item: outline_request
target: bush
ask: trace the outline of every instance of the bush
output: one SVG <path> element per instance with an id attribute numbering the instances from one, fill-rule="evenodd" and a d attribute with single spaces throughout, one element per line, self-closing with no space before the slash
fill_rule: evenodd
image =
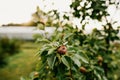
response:
<path id="1" fill-rule="evenodd" d="M 58 80 L 70 80 L 68 79 L 75 80 L 92 80 L 96 79 L 97 80 L 101 80 L 114 79 L 113 74 L 115 77 L 114 71 L 118 69 L 119 56 L 117 55 L 120 55 L 117 50 L 114 50 L 114 46 L 112 46 L 112 43 L 108 45 L 105 39 L 105 37 L 103 37 L 101 31 L 99 31 L 96 29 L 94 29 L 92 33 L 87 35 L 88 34 L 84 34 L 82 31 L 78 31 L 77 29 L 68 28 L 68 25 L 66 29 L 64 32 L 64 36 L 63 38 L 63 33 L 61 32 L 56 31 L 54 34 L 58 34 L 53 36 L 49 39 L 46 39 L 44 38 L 39 41 L 44 44 L 42 47 L 39 52 L 40 58 L 41 58 L 40 63 L 38 69 L 39 74 L 39 78 L 44 80 L 45 79 L 49 80 L 53 79 Z M 67 30 L 69 29 L 70 31 Z M 68 33 L 65 33 L 66 32 Z M 92 77 L 89 77 L 90 76 Z"/>
<path id="2" fill-rule="evenodd" d="M 6 64 L 6 60 L 5 62 L 6 57 L 13 55 L 18 52 L 20 47 L 19 43 L 17 39 L 9 39 L 6 37 L 2 38 L 0 38 L 0 67 L 4 67 L 2 66 Z"/>
<path id="3" fill-rule="evenodd" d="M 32 72 L 32 76 L 31 80 L 54 80 L 113 80 L 118 79 L 119 75 L 118 76 L 115 72 L 118 68 L 119 61 L 120 57 L 119 58 L 120 53 L 116 50 L 114 45 L 112 41 L 115 40 L 119 39 L 120 38 L 115 35 L 110 37 L 116 37 L 110 39 L 110 43 L 106 42 L 106 37 L 108 37 L 102 30 L 93 29 L 92 33 L 88 34 L 85 34 L 81 29 L 80 31 L 76 28 L 74 28 L 71 26 L 66 25 L 62 31 L 58 31 L 57 29 L 49 39 L 41 35 L 37 40 L 42 45 L 40 50 L 37 54 L 39 55 L 39 59 L 40 59 L 37 66 L 37 70 L 38 71 L 33 73 Z M 119 30 L 114 30 L 117 31 L 116 33 L 118 33 L 118 31 Z M 115 77 L 113 76 L 117 76 L 117 78 Z M 37 74 L 37 76 L 36 77 L 36 72 Z M 115 32 L 111 33 L 112 34 Z"/>

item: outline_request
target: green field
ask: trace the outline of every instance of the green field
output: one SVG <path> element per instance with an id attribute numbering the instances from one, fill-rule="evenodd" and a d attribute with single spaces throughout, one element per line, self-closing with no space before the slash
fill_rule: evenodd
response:
<path id="1" fill-rule="evenodd" d="M 37 60 L 37 57 L 35 57 L 35 53 L 37 52 L 38 46 L 37 44 L 30 42 L 24 42 L 21 44 L 21 48 L 20 52 L 12 56 L 7 58 L 8 64 L 9 65 L 7 65 L 3 68 L 0 69 L 0 80 L 20 80 L 20 77 L 24 77 L 29 76 L 29 74 L 33 71 L 34 71 Z"/>

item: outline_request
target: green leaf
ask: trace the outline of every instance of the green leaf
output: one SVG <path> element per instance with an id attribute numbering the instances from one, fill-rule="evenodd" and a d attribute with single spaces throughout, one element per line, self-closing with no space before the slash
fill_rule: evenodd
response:
<path id="1" fill-rule="evenodd" d="M 52 54 L 56 49 L 57 48 L 52 48 L 48 51 L 48 55 Z"/>
<path id="2" fill-rule="evenodd" d="M 79 58 L 76 57 L 76 56 L 72 56 L 70 57 L 79 68 L 81 65 Z"/>
<path id="3" fill-rule="evenodd" d="M 42 55 L 45 50 L 49 49 L 49 47 L 46 47 L 46 46 L 40 50 L 39 54 Z"/>
<path id="4" fill-rule="evenodd" d="M 94 73 L 98 78 L 98 80 L 102 80 L 101 75 L 95 70 L 94 69 Z"/>
<path id="5" fill-rule="evenodd" d="M 45 63 L 41 63 L 39 69 L 40 67 L 39 72 L 40 74 L 44 73 L 44 70 L 46 66 L 47 62 L 43 62 Z"/>
<path id="6" fill-rule="evenodd" d="M 45 30 L 45 26 L 42 24 L 40 23 L 36 26 L 41 30 Z"/>
<path id="7" fill-rule="evenodd" d="M 88 57 L 87 59 L 86 55 L 83 54 L 85 53 L 81 53 L 79 54 L 75 54 L 74 56 L 79 59 L 85 63 L 90 63 L 88 61 Z"/>
<path id="8" fill-rule="evenodd" d="M 62 59 L 63 64 L 67 66 L 68 69 L 70 69 L 70 65 L 66 58 L 68 57 L 62 56 L 61 61 Z"/>
<path id="9" fill-rule="evenodd" d="M 103 68 L 96 66 L 93 68 L 95 69 L 99 72 L 104 73 L 104 72 Z"/>
<path id="10" fill-rule="evenodd" d="M 72 33 L 68 33 L 70 34 L 65 35 L 64 39 L 68 38 L 72 35 L 74 34 Z"/>
<path id="11" fill-rule="evenodd" d="M 69 45 L 68 52 L 71 52 L 75 53 L 78 49 L 76 47 L 70 46 Z"/>
<path id="12" fill-rule="evenodd" d="M 25 78 L 21 77 L 20 80 L 27 80 Z"/>
<path id="13" fill-rule="evenodd" d="M 31 80 L 35 79 L 34 78 L 34 72 L 31 72 L 29 76 Z"/>
<path id="14" fill-rule="evenodd" d="M 54 32 L 54 34 L 52 36 L 52 40 L 55 41 L 59 40 L 61 37 L 62 33 L 60 32 Z"/>
<path id="15" fill-rule="evenodd" d="M 64 76 L 65 71 L 64 70 L 62 67 L 62 66 L 59 65 L 57 76 L 58 80 L 64 80 L 65 79 Z"/>
<path id="16" fill-rule="evenodd" d="M 109 80 L 105 77 L 107 76 L 102 76 L 103 78 L 103 80 Z"/>
<path id="17" fill-rule="evenodd" d="M 47 58 L 47 60 L 48 64 L 51 69 L 53 69 L 55 63 L 56 57 L 54 54 L 50 56 Z"/>
<path id="18" fill-rule="evenodd" d="M 37 39 L 37 42 L 45 43 L 49 43 L 51 42 L 47 39 L 39 39 L 41 38 Z"/>
<path id="19" fill-rule="evenodd" d="M 64 15 L 63 18 L 69 20 L 69 16 Z"/>

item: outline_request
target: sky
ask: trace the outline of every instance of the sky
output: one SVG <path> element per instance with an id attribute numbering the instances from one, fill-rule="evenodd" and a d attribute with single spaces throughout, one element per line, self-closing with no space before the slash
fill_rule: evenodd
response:
<path id="1" fill-rule="evenodd" d="M 59 10 L 60 12 L 64 11 L 68 11 L 70 10 L 69 5 L 71 2 L 71 0 L 0 0 L 0 25 L 5 24 L 12 23 L 10 22 L 15 23 L 20 23 L 29 22 L 27 21 L 31 20 L 32 14 L 36 11 L 36 7 L 39 6 L 41 10 L 42 9 L 44 11 L 48 11 L 54 8 L 55 9 Z M 114 7 L 110 7 L 108 10 L 111 15 L 112 17 L 113 15 L 113 19 L 117 20 L 119 23 L 120 26 L 120 10 L 116 12 L 115 13 L 115 9 Z M 98 22 L 90 22 L 92 23 L 88 26 L 96 26 L 97 23 Z M 79 21 L 75 21 L 73 22 L 79 23 Z M 89 27 L 86 29 L 90 29 L 92 27 Z M 54 1 L 54 6 L 53 4 Z M 99 25 L 98 25 L 97 26 L 101 26 Z"/>
<path id="2" fill-rule="evenodd" d="M 36 7 L 39 6 L 40 8 L 41 9 L 45 11 L 47 11 L 54 8 L 59 10 L 62 11 L 69 10 L 69 6 L 68 6 L 71 0 L 45 0 L 46 1 L 40 0 L 0 0 L 0 25 L 3 24 L 11 23 L 12 22 L 17 23 L 21 23 L 29 21 L 31 19 L 31 15 L 36 11 Z M 54 1 L 55 5 L 53 7 L 52 4 L 53 6 L 52 2 Z M 44 6 L 48 5 L 47 6 L 47 7 Z"/>
<path id="3" fill-rule="evenodd" d="M 26 22 L 31 19 L 31 18 L 32 13 L 34 13 L 36 9 L 36 6 L 40 4 L 40 0 L 0 0 L 0 24 L 4 24 L 8 23 L 13 22 L 17 23 Z"/>

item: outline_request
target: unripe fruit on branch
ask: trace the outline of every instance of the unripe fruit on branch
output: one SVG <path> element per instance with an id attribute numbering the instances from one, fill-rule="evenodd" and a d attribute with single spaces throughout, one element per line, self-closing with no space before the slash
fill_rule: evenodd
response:
<path id="1" fill-rule="evenodd" d="M 98 58 L 97 56 L 98 62 L 103 62 L 103 60 L 102 56 L 98 56 Z"/>
<path id="2" fill-rule="evenodd" d="M 97 59 L 98 59 L 98 63 L 101 67 L 102 66 L 103 60 L 102 56 L 98 56 Z"/>
<path id="3" fill-rule="evenodd" d="M 67 47 L 65 45 L 61 45 L 63 46 L 60 46 L 57 50 L 58 53 L 62 55 L 66 54 L 67 50 Z"/>
<path id="4" fill-rule="evenodd" d="M 80 72 L 82 73 L 86 73 L 87 71 L 85 67 L 80 67 Z"/>
<path id="5" fill-rule="evenodd" d="M 39 73 L 38 72 L 34 72 L 34 77 L 38 77 L 39 75 Z"/>

